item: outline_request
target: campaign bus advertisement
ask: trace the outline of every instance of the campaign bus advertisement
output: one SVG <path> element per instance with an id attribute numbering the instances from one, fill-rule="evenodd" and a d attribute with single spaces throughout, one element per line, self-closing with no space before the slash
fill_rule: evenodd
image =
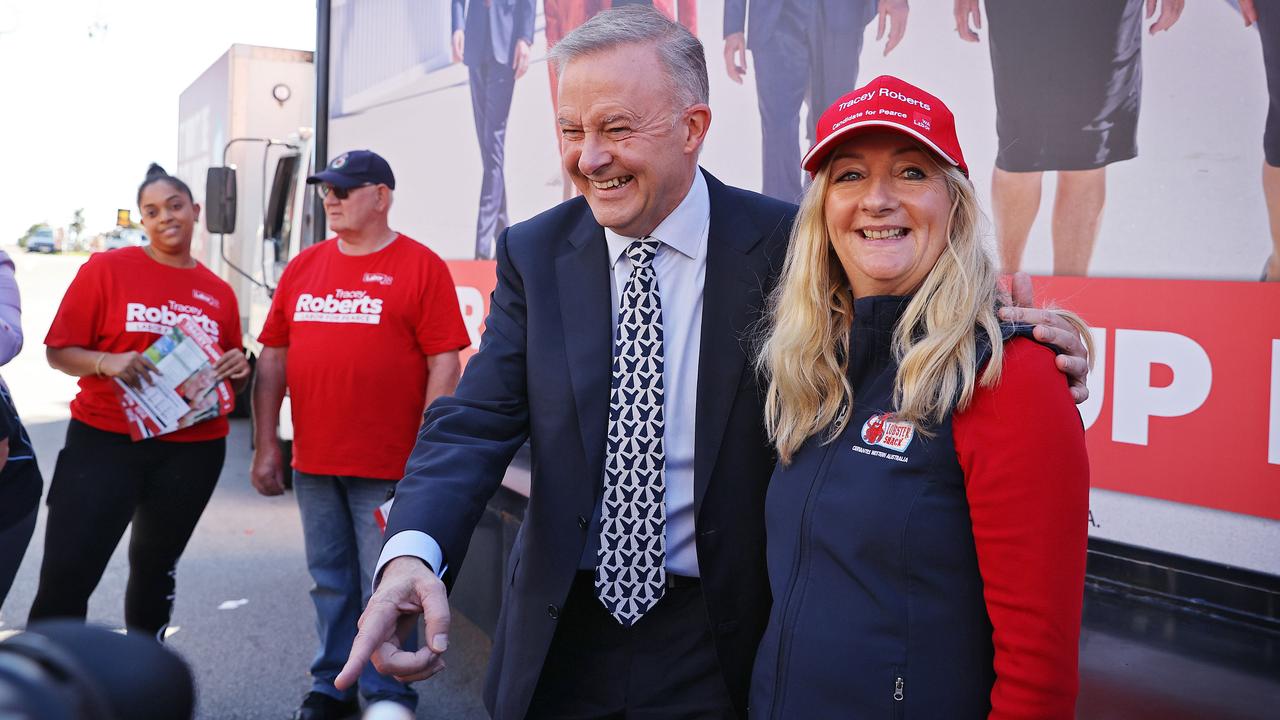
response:
<path id="1" fill-rule="evenodd" d="M 1246 27 L 1239 4 L 1226 0 L 1148 4 L 1144 1 L 964 0 L 907 3 L 847 0 L 656 0 L 657 7 L 695 32 L 707 49 L 712 120 L 700 165 L 726 183 L 795 201 L 805 184 L 799 165 L 815 116 L 832 101 L 883 73 L 897 75 L 943 99 L 955 114 L 960 141 L 986 214 L 991 248 L 1004 270 L 1031 272 L 1038 302 L 1073 309 L 1089 322 L 1097 348 L 1088 401 L 1080 406 L 1092 462 L 1091 536 L 1280 576 L 1280 282 L 1273 229 L 1280 235 L 1280 168 L 1280 127 L 1268 134 L 1269 83 L 1280 89 L 1280 15 Z M 385 155 L 398 177 L 391 224 L 449 259 L 473 345 L 477 345 L 494 280 L 492 253 L 501 230 L 575 195 L 559 161 L 554 76 L 546 60 L 549 45 L 611 3 L 607 0 L 335 0 L 332 11 L 328 158 L 364 146 Z M 515 72 L 518 26 L 532 16 L 527 71 Z"/>

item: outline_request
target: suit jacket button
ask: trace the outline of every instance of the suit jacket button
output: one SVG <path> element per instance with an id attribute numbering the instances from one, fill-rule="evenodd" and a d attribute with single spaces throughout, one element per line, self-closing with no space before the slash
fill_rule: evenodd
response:
<path id="1" fill-rule="evenodd" d="M 580 514 L 577 518 L 577 523 L 580 529 L 585 530 L 588 528 L 588 521 L 586 517 Z"/>
<path id="2" fill-rule="evenodd" d="M 549 604 L 547 607 L 547 612 L 550 618 L 554 619 L 558 619 L 559 611 L 555 604 Z"/>

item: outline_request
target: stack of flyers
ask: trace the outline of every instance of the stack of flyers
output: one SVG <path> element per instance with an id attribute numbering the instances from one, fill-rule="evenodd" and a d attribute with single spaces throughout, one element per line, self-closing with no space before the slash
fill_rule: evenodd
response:
<path id="1" fill-rule="evenodd" d="M 192 319 L 185 317 L 143 352 L 161 373 L 150 382 L 143 380 L 140 388 L 131 387 L 117 378 L 116 384 L 129 426 L 130 435 L 135 441 L 169 433 L 231 412 L 235 400 L 228 381 L 217 382 L 213 365 L 223 352 L 209 335 Z"/>

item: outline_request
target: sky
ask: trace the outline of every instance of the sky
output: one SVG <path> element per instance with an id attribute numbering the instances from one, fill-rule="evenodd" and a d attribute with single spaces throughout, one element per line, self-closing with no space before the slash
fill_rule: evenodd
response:
<path id="1" fill-rule="evenodd" d="M 77 207 L 85 209 L 86 233 L 105 231 L 114 225 L 116 208 L 131 208 L 136 221 L 135 193 L 151 161 L 174 171 L 177 148 L 178 99 L 182 91 L 235 42 L 305 50 L 315 49 L 316 0 L 0 0 L 0 166 L 0 244 L 13 245 L 32 223 L 69 224 Z"/>

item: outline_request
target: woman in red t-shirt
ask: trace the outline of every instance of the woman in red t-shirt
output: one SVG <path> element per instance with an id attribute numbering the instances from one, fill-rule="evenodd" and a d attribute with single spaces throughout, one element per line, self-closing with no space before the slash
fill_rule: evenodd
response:
<path id="1" fill-rule="evenodd" d="M 115 385 L 117 379 L 135 387 L 159 371 L 141 352 L 184 317 L 192 319 L 225 350 L 213 367 L 217 380 L 229 379 L 237 393 L 249 382 L 250 369 L 243 352 L 238 308 L 232 288 L 191 256 L 192 232 L 200 210 L 186 184 L 153 164 L 138 192 L 138 206 L 151 244 L 95 254 L 84 264 L 67 291 L 45 341 L 50 366 L 80 378 L 64 448 L 59 455 L 49 492 L 44 558 L 30 620 L 52 617 L 86 617 L 88 601 L 126 527 L 133 523 L 129 552 L 130 572 L 125 602 L 125 625 L 161 638 L 171 616 L 175 566 L 213 491 L 223 463 L 228 425 L 223 415 L 155 438 L 133 442 Z"/>

